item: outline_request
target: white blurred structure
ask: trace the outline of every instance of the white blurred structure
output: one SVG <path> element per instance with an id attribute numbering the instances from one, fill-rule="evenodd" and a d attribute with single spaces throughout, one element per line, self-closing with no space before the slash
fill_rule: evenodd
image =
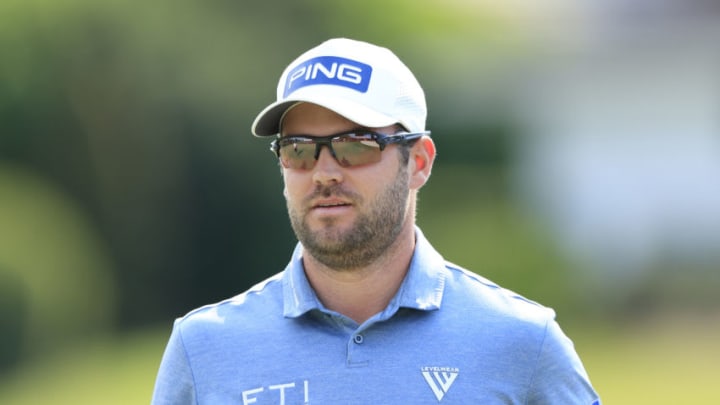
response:
<path id="1" fill-rule="evenodd" d="M 663 263 L 687 264 L 701 268 L 716 266 L 720 272 L 720 2 L 679 1 L 589 2 L 584 10 L 574 10 L 573 21 L 546 20 L 538 26 L 548 45 L 528 63 L 514 106 L 525 124 L 525 133 L 517 144 L 516 179 L 520 195 L 554 227 L 563 247 L 573 256 L 592 264 L 608 280 L 622 281 L 641 280 L 644 272 Z"/>

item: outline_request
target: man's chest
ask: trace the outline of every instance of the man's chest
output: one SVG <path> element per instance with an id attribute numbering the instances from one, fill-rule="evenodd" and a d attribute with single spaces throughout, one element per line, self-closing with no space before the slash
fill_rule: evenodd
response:
<path id="1" fill-rule="evenodd" d="M 519 397 L 525 374 L 506 364 L 483 360 L 482 350 L 469 346 L 451 348 L 420 341 L 408 341 L 404 344 L 396 344 L 389 341 L 373 344 L 371 336 L 360 338 L 350 336 L 346 340 L 341 338 L 274 347 L 270 344 L 259 344 L 253 348 L 244 350 L 224 349 L 221 361 L 206 361 L 202 364 L 215 364 L 214 369 L 195 370 L 197 393 L 201 403 L 227 404 L 352 404 L 389 403 L 436 404 L 440 402 L 452 404 L 483 403 L 519 403 Z"/>

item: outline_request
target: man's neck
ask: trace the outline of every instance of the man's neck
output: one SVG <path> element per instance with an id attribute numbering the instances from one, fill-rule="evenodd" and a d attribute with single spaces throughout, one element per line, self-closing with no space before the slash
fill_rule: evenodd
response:
<path id="1" fill-rule="evenodd" d="M 325 307 L 348 317 L 360 324 L 384 309 L 397 292 L 407 272 L 413 253 L 415 245 L 414 226 L 401 232 L 396 240 L 383 255 L 368 266 L 356 269 L 338 270 L 332 269 L 324 265 L 307 253 L 303 257 L 306 276 L 318 297 Z"/>

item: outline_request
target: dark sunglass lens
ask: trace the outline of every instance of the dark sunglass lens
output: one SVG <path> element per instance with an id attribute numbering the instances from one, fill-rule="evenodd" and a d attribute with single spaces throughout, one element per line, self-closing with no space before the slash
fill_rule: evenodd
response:
<path id="1" fill-rule="evenodd" d="M 308 141 L 302 141 L 298 142 L 281 142 L 279 151 L 281 164 L 286 168 L 309 170 L 314 167 L 315 161 L 314 153 L 316 146 L 314 142 Z"/>
<path id="2" fill-rule="evenodd" d="M 356 166 L 379 162 L 381 158 L 381 153 L 379 145 L 375 142 L 371 135 L 367 134 L 349 134 L 344 136 L 333 139 L 332 144 L 338 162 L 345 167 Z"/>

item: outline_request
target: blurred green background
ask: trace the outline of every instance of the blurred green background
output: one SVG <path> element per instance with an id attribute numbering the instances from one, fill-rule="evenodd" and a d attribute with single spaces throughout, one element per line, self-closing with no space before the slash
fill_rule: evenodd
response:
<path id="1" fill-rule="evenodd" d="M 425 89 L 429 107 L 428 123 L 440 152 L 432 178 L 420 195 L 418 223 L 444 257 L 557 310 L 560 322 L 573 340 L 599 393 L 607 404 L 713 403 L 720 400 L 715 383 L 720 377 L 720 228 L 718 166 L 720 160 L 718 99 L 701 91 L 717 83 L 720 60 L 716 47 L 719 7 L 700 1 L 584 8 L 559 0 L 540 6 L 519 1 L 276 1 L 2 0 L 0 8 L 0 404 L 124 404 L 149 402 L 155 375 L 173 319 L 198 306 L 224 299 L 283 269 L 295 241 L 287 220 L 279 171 L 266 141 L 251 137 L 249 127 L 256 114 L 274 99 L 277 79 L 289 61 L 329 37 L 343 36 L 375 42 L 393 49 L 416 74 Z M 642 143 L 648 136 L 654 146 L 660 137 L 675 157 L 691 144 L 709 155 L 687 152 L 687 162 L 709 162 L 706 166 L 674 165 Z M 660 75 L 658 61 L 677 62 L 686 42 L 702 56 Z M 602 163 L 594 176 L 582 177 L 586 166 L 572 166 L 568 157 Z M 652 188 L 619 187 L 642 168 L 638 184 Z M 668 82 L 673 86 L 648 93 L 643 90 Z M 615 107 L 629 96 L 632 110 Z M 678 99 L 679 109 L 657 101 Z"/>

